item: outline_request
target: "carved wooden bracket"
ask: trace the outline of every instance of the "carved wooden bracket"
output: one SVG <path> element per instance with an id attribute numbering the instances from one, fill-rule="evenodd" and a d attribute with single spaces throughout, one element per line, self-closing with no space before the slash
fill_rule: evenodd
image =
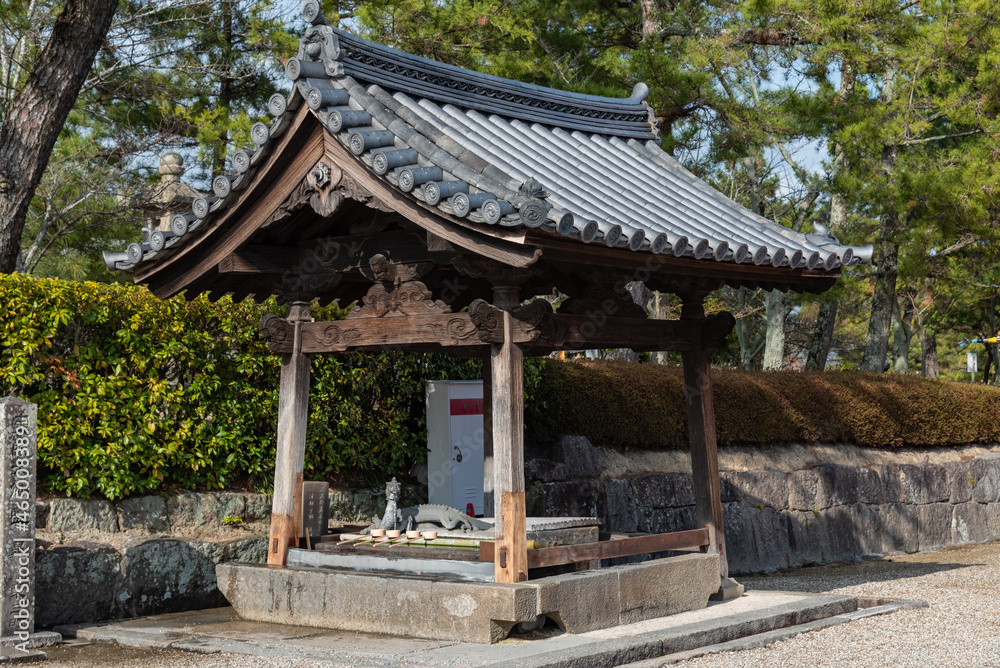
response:
<path id="1" fill-rule="evenodd" d="M 421 281 L 408 281 L 388 290 L 385 283 L 380 282 L 373 285 L 363 299 L 361 305 L 351 310 L 347 315 L 348 319 L 371 317 L 379 318 L 389 315 L 421 315 L 437 313 L 450 313 L 450 308 L 444 301 L 434 300 L 429 289 Z"/>
<path id="2" fill-rule="evenodd" d="M 536 299 L 526 305 L 511 310 L 515 331 L 515 340 L 526 341 L 537 339 L 550 323 L 553 313 L 551 304 L 543 299 Z M 477 329 L 479 338 L 483 343 L 499 344 L 504 342 L 503 329 L 503 310 L 481 299 L 477 299 L 470 304 L 468 312 Z"/>

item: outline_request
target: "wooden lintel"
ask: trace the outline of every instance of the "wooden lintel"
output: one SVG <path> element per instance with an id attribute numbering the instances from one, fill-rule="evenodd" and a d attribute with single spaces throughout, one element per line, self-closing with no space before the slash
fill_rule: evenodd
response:
<path id="1" fill-rule="evenodd" d="M 617 347 L 627 347 L 636 350 L 663 350 L 686 351 L 696 346 L 705 350 L 722 346 L 735 323 L 731 314 L 723 313 L 699 321 L 611 318 L 596 321 L 592 316 L 549 314 L 541 324 L 513 319 L 513 342 L 522 345 L 529 354 L 546 354 L 554 350 Z M 444 313 L 406 316 L 364 317 L 345 320 L 301 324 L 301 350 L 307 354 L 425 345 L 435 345 L 447 348 L 503 343 L 503 330 L 489 328 L 472 313 Z M 260 326 L 273 352 L 285 354 L 293 350 L 293 329 L 289 322 L 273 316 L 265 316 Z"/>
<path id="2" fill-rule="evenodd" d="M 392 263 L 407 263 L 430 262 L 444 264 L 453 259 L 455 253 L 447 251 L 429 251 L 424 235 L 411 231 L 393 231 L 365 236 L 350 236 L 322 238 L 298 247 L 253 245 L 245 245 L 221 260 L 218 269 L 219 273 L 258 273 L 280 275 L 293 275 L 352 271 L 367 268 L 372 256 L 383 255 Z"/>
<path id="3" fill-rule="evenodd" d="M 660 534 L 655 534 L 589 543 L 528 550 L 527 554 L 528 568 L 532 569 L 594 560 L 624 557 L 650 553 L 708 546 L 711 539 L 709 529 L 701 528 L 692 530 Z M 493 561 L 495 557 L 494 542 L 480 542 L 479 561 Z"/>

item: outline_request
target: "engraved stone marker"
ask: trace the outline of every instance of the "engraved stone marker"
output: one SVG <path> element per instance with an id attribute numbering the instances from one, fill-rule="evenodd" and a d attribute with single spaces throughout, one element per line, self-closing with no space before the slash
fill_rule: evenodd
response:
<path id="1" fill-rule="evenodd" d="M 329 484 L 325 482 L 304 481 L 302 485 L 302 532 L 305 537 L 307 529 L 310 537 L 324 536 L 328 531 L 329 509 Z"/>
<path id="2" fill-rule="evenodd" d="M 45 658 L 43 653 L 30 651 L 31 648 L 58 641 L 48 637 L 59 634 L 34 634 L 34 595 L 36 464 L 37 440 L 36 423 L 37 409 L 34 404 L 12 397 L 0 399 L 0 482 L 3 492 L 0 502 L 0 612 L 0 642 L 3 646 L 3 658 L 8 661 L 20 658 Z"/>

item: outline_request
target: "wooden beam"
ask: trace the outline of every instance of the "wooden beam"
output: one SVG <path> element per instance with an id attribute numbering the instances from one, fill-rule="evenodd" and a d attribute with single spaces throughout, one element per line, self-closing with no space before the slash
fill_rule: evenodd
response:
<path id="1" fill-rule="evenodd" d="M 542 320 L 519 320 L 517 311 L 511 315 L 510 332 L 514 343 L 521 344 L 527 354 L 542 355 L 556 350 L 616 347 L 628 347 L 634 350 L 690 350 L 697 339 L 702 350 L 721 347 L 736 321 L 728 312 L 711 316 L 698 323 L 679 320 L 659 320 L 639 318 L 596 318 L 592 316 L 550 314 Z M 480 308 L 471 307 L 468 313 L 441 313 L 421 315 L 373 317 L 306 323 L 301 326 L 301 345 L 303 353 L 312 354 L 417 345 L 437 345 L 444 349 L 504 342 L 506 322 L 503 310 L 480 303 Z M 292 324 L 274 316 L 265 316 L 260 326 L 273 352 L 286 354 L 293 349 Z M 489 318 L 483 318 L 483 306 L 490 311 Z"/>
<path id="2" fill-rule="evenodd" d="M 529 569 L 569 564 L 594 560 L 615 558 L 705 546 L 710 544 L 710 531 L 706 528 L 692 530 L 632 537 L 589 543 L 537 549 L 527 551 L 527 560 Z M 495 557 L 494 542 L 480 542 L 479 561 L 493 561 Z"/>
<path id="3" fill-rule="evenodd" d="M 728 564 L 726 555 L 716 437 L 710 357 L 708 351 L 695 343 L 690 350 L 682 352 L 684 380 L 695 502 L 696 524 L 708 527 L 712 541 L 707 551 L 719 554 L 721 577 L 728 577 Z M 698 326 L 704 322 L 704 293 L 682 295 L 682 318 Z"/>
<path id="4" fill-rule="evenodd" d="M 368 268 L 370 259 L 376 255 L 385 255 L 391 262 L 400 263 L 433 262 L 438 263 L 448 263 L 455 257 L 455 252 L 441 251 L 435 252 L 428 250 L 425 235 L 411 231 L 393 231 L 365 236 L 345 236 L 317 239 L 300 247 L 256 245 L 246 245 L 234 251 L 220 262 L 218 270 L 222 273 L 256 273 L 284 275 L 290 272 L 294 274 L 308 274 L 351 271 Z"/>
<path id="5" fill-rule="evenodd" d="M 494 581 L 500 583 L 514 583 L 524 581 L 528 578 L 523 447 L 523 360 L 521 348 L 514 341 L 514 319 L 510 312 L 518 303 L 516 287 L 502 286 L 495 289 L 495 305 L 503 310 L 503 343 L 491 345 L 492 394 L 492 419 L 494 462 L 495 540 L 497 546 Z"/>
<path id="6" fill-rule="evenodd" d="M 301 493 L 308 408 L 311 358 L 298 347 L 282 357 L 279 395 L 276 461 L 271 523 L 268 547 L 268 564 L 285 566 L 289 547 L 297 545 L 301 530 Z M 289 319 L 293 326 L 300 325 L 309 318 L 309 304 L 296 303 L 291 306 Z"/>

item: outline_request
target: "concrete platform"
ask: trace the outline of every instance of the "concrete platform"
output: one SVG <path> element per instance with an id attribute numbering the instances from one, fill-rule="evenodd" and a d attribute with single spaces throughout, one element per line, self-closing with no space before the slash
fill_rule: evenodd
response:
<path id="1" fill-rule="evenodd" d="M 610 667 L 651 660 L 651 666 L 760 639 L 770 642 L 813 629 L 848 622 L 860 616 L 890 612 L 902 608 L 903 604 L 889 604 L 858 611 L 855 597 L 793 592 L 751 592 L 736 600 L 711 603 L 707 608 L 576 635 L 564 633 L 550 627 L 494 645 L 402 638 L 242 620 L 232 608 L 179 613 L 98 626 L 78 625 L 55 628 L 66 636 L 97 642 L 112 641 L 125 645 L 210 653 L 226 652 L 303 661 L 321 661 L 364 668 L 395 666 L 401 668 L 435 667 L 456 668 L 491 666 L 515 668 L 561 668 Z"/>
<path id="2" fill-rule="evenodd" d="M 517 623 L 536 623 L 542 615 L 555 621 L 564 632 L 581 633 L 703 608 L 720 584 L 718 556 L 697 553 L 608 568 L 549 576 L 514 585 L 465 581 L 442 576 L 432 577 L 366 573 L 318 568 L 277 568 L 253 564 L 223 563 L 217 567 L 218 587 L 243 619 L 265 622 L 463 642 L 494 643 L 504 639 Z"/>

